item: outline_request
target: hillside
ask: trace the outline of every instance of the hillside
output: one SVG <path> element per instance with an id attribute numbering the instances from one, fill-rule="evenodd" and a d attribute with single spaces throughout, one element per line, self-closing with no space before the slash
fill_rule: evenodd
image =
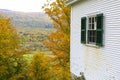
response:
<path id="1" fill-rule="evenodd" d="M 52 26 L 51 22 L 49 18 L 46 14 L 38 12 L 18 12 L 9 10 L 1 9 L 0 10 L 0 14 L 6 15 L 7 16 L 12 19 L 13 23 L 16 28 L 26 27 L 37 28 L 51 28 Z"/>

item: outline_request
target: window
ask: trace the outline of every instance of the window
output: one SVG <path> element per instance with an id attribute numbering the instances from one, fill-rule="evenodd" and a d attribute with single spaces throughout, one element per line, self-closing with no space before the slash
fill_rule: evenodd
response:
<path id="1" fill-rule="evenodd" d="M 81 43 L 86 44 L 91 44 L 99 46 L 103 46 L 103 14 L 98 14 L 96 15 L 90 16 L 86 18 L 87 17 L 82 17 L 81 20 Z"/>
<path id="2" fill-rule="evenodd" d="M 95 44 L 96 42 L 96 16 L 90 16 L 92 17 L 88 17 L 88 23 L 87 36 L 87 40 L 88 38 L 87 42 L 90 44 Z"/>

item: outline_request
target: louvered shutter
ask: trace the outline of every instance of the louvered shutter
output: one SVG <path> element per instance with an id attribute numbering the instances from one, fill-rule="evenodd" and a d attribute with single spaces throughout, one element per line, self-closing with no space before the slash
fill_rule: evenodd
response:
<path id="1" fill-rule="evenodd" d="M 85 44 L 86 42 L 86 17 L 82 17 L 81 20 L 81 43 Z"/>
<path id="2" fill-rule="evenodd" d="M 97 22 L 96 37 L 97 35 L 96 40 L 96 45 L 99 46 L 103 46 L 103 14 L 97 14 L 96 18 Z"/>

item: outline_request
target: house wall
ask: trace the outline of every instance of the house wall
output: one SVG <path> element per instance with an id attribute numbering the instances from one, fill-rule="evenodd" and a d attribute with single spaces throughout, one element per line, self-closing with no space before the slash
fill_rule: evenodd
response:
<path id="1" fill-rule="evenodd" d="M 72 5 L 71 14 L 71 52 L 70 50 L 71 58 L 71 72 L 78 76 L 80 76 L 80 72 L 84 72 L 84 74 L 86 78 L 86 80 L 120 80 L 120 0 L 84 0 L 82 1 Z M 104 46 L 102 47 L 94 47 L 85 45 L 80 43 L 81 37 L 80 38 L 81 32 L 81 17 L 87 16 L 90 14 L 94 14 L 97 13 L 103 13 L 104 15 Z"/>

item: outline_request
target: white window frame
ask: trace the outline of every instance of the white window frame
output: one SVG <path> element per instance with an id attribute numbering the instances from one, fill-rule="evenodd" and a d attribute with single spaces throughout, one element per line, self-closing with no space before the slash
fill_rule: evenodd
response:
<path id="1" fill-rule="evenodd" d="M 91 15 L 87 16 L 87 17 L 86 30 L 86 41 L 87 43 L 85 44 L 92 45 L 96 45 L 96 41 L 94 42 L 89 42 L 88 39 L 89 41 L 88 36 L 88 30 L 96 30 L 97 28 L 96 24 L 98 23 L 94 22 L 94 29 L 89 29 L 89 23 L 90 25 L 89 20 L 90 16 L 92 19 L 92 17 L 96 18 L 96 13 L 95 15 Z M 91 19 L 91 23 L 92 25 L 92 21 Z M 95 21 L 96 21 L 96 20 L 95 19 Z M 96 39 L 96 38 L 95 37 L 95 39 Z"/>

